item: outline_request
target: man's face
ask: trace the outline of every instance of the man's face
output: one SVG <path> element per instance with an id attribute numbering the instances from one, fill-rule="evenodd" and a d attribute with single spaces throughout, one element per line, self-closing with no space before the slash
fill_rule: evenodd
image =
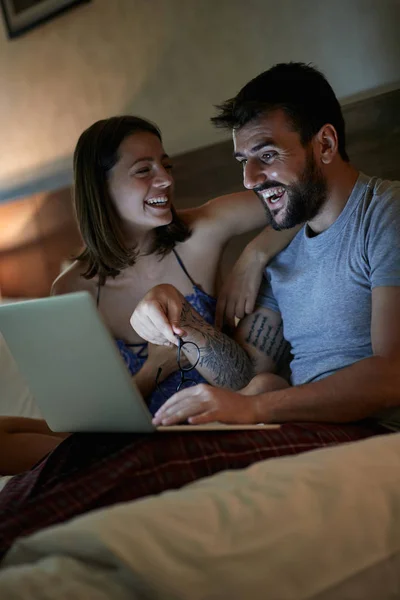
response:
<path id="1" fill-rule="evenodd" d="M 256 192 L 271 219 L 271 225 L 276 229 L 287 229 L 311 220 L 317 216 L 327 198 L 327 182 L 314 157 L 312 143 L 304 147 L 301 143 L 299 134 L 293 130 L 290 122 L 282 110 L 274 110 L 233 132 L 235 157 L 243 166 L 243 179 L 245 187 Z"/>

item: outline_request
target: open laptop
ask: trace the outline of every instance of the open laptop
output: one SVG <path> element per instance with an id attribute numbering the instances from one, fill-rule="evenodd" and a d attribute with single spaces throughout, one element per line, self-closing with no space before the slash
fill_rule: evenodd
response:
<path id="1" fill-rule="evenodd" d="M 155 431 L 229 429 L 255 429 L 280 427 L 275 425 L 226 425 L 219 423 L 198 426 L 180 425 L 156 428 L 152 423 L 152 417 L 121 356 L 115 343 L 103 322 L 90 295 L 86 292 L 75 293 L 0 306 L 0 331 L 3 336 L 49 427 L 56 432 L 133 432 L 142 433 Z"/>

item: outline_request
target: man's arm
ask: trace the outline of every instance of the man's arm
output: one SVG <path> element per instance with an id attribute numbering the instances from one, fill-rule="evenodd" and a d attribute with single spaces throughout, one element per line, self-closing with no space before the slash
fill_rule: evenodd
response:
<path id="1" fill-rule="evenodd" d="M 156 415 L 155 424 L 170 425 L 187 419 L 192 424 L 200 424 L 215 421 L 231 423 L 279 423 L 291 421 L 338 422 L 350 422 L 373 416 L 386 408 L 400 407 L 400 287 L 376 287 L 372 292 L 371 340 L 374 355 L 353 364 L 319 381 L 270 392 L 261 393 L 253 396 L 246 396 L 226 390 L 221 390 L 204 385 L 197 386 L 176 394 L 169 399 Z"/>
<path id="2" fill-rule="evenodd" d="M 374 355 L 345 368 L 322 380 L 312 383 L 257 396 L 255 407 L 258 419 L 270 422 L 302 421 L 346 422 L 369 417 L 385 409 L 400 406 L 400 287 L 377 287 L 372 290 L 371 340 Z"/>
<path id="3" fill-rule="evenodd" d="M 254 375 L 253 365 L 250 357 L 242 347 L 231 338 L 216 329 L 202 318 L 184 298 L 180 321 L 181 327 L 186 331 L 182 338 L 183 342 L 193 342 L 198 346 L 200 355 L 196 368 L 206 380 L 214 386 L 225 387 L 236 390 L 246 386 Z M 195 365 L 198 355 L 197 349 L 191 344 L 182 346 L 183 351 L 191 363 Z"/>
<path id="4" fill-rule="evenodd" d="M 234 340 L 217 330 L 203 319 L 174 287 L 169 285 L 161 285 L 152 289 L 138 305 L 131 318 L 131 324 L 138 334 L 154 344 L 177 343 L 177 334 L 185 341 L 194 342 L 200 349 L 200 359 L 196 367 L 208 382 L 216 386 L 239 389 L 247 385 L 254 375 L 263 371 L 274 371 L 277 360 L 286 347 L 283 341 L 280 315 L 266 308 L 261 308 L 251 315 L 245 317 L 239 326 Z M 194 347 L 184 346 L 183 351 L 193 365 L 197 359 L 197 352 Z"/>
<path id="5" fill-rule="evenodd" d="M 185 299 L 184 299 L 180 322 L 186 333 L 182 339 L 196 343 L 200 351 L 200 358 L 196 368 L 208 382 L 219 387 L 226 387 L 236 390 L 245 387 L 253 376 L 261 372 L 274 372 L 280 359 L 285 352 L 287 345 L 283 337 L 281 316 L 266 308 L 260 308 L 240 322 L 233 339 L 222 333 L 204 321 Z M 197 352 L 193 346 L 184 346 L 183 350 L 193 365 L 197 357 Z"/>

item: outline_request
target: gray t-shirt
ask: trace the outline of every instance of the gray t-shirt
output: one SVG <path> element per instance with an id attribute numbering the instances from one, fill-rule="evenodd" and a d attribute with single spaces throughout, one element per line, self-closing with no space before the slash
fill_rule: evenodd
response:
<path id="1" fill-rule="evenodd" d="M 309 237 L 307 226 L 303 227 L 286 249 L 274 258 L 267 268 L 260 290 L 257 303 L 282 314 L 284 336 L 292 347 L 291 378 L 293 386 L 318 380 L 373 354 L 371 343 L 371 289 L 381 286 L 400 286 L 400 182 L 392 182 L 368 177 L 361 172 L 345 207 L 335 222 L 325 231 L 314 237 Z"/>

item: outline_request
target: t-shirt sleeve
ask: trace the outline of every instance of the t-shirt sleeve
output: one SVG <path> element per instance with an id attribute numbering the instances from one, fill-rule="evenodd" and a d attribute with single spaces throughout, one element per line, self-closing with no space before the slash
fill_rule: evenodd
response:
<path id="1" fill-rule="evenodd" d="M 366 251 L 370 272 L 370 278 L 371 288 L 385 286 L 400 286 L 400 182 L 382 182 L 378 193 L 378 197 L 371 212 L 369 225 L 366 238 Z"/>
<path id="2" fill-rule="evenodd" d="M 264 273 L 261 284 L 256 301 L 256 307 L 263 307 L 268 308 L 276 312 L 280 312 L 277 302 L 273 294 L 270 282 L 268 276 Z"/>

